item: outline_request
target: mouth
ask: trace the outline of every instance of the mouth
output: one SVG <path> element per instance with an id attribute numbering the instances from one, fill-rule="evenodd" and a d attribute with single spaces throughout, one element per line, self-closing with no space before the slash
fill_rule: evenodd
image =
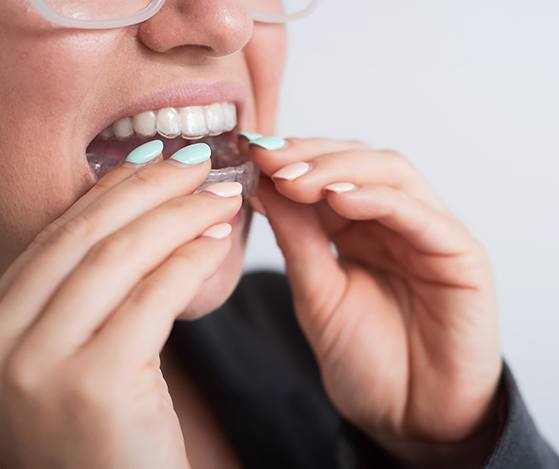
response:
<path id="1" fill-rule="evenodd" d="M 245 156 L 240 154 L 237 142 L 237 108 L 235 103 L 225 101 L 203 105 L 180 107 L 168 107 L 143 111 L 137 114 L 120 118 L 98 134 L 88 146 L 86 151 L 87 161 L 97 179 L 121 165 L 130 151 L 142 144 L 154 139 L 161 139 L 164 144 L 163 158 L 168 158 L 177 151 L 193 143 L 206 143 L 211 147 L 212 153 L 211 159 L 212 167 L 207 179 L 197 190 L 201 189 L 210 184 L 226 181 L 235 181 L 243 184 L 243 194 L 245 198 L 255 195 L 258 184 L 259 172 L 254 163 Z"/>

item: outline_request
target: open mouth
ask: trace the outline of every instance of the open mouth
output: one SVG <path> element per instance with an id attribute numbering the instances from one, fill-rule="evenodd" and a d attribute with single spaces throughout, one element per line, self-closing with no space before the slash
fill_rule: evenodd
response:
<path id="1" fill-rule="evenodd" d="M 212 168 L 207 179 L 198 190 L 212 183 L 226 181 L 236 181 L 242 184 L 244 197 L 255 195 L 258 183 L 259 172 L 254 163 L 248 160 L 246 156 L 240 154 L 237 142 L 237 112 L 235 104 L 226 102 L 200 106 L 193 106 L 177 108 L 168 107 L 156 110 L 148 110 L 132 116 L 121 118 L 103 131 L 88 145 L 86 152 L 88 163 L 98 179 L 108 172 L 122 164 L 130 151 L 148 141 L 158 138 L 164 142 L 163 158 L 167 158 L 182 148 L 193 143 L 207 143 L 212 149 Z"/>

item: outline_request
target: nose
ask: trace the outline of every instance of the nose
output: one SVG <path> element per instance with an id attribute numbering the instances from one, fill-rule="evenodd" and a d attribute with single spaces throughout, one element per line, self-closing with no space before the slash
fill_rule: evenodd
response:
<path id="1" fill-rule="evenodd" d="M 203 54 L 216 57 L 229 55 L 243 48 L 251 38 L 253 29 L 253 21 L 239 0 L 167 0 L 163 8 L 154 16 L 140 25 L 138 35 L 145 46 L 159 53 L 164 53 L 179 47 L 188 47 L 199 50 Z"/>

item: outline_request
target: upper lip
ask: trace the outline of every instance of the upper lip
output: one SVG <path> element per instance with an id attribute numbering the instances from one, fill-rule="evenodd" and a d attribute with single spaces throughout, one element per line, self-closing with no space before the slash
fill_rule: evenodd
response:
<path id="1" fill-rule="evenodd" d="M 96 127 L 92 131 L 88 138 L 88 142 L 92 141 L 98 134 L 118 120 L 125 117 L 131 117 L 139 113 L 149 110 L 155 110 L 167 107 L 181 107 L 201 105 L 207 105 L 218 102 L 233 102 L 237 108 L 237 120 L 240 124 L 248 94 L 246 86 L 239 82 L 227 81 L 209 83 L 198 83 L 186 82 L 164 87 L 151 94 L 142 96 L 130 104 L 113 112 Z"/>

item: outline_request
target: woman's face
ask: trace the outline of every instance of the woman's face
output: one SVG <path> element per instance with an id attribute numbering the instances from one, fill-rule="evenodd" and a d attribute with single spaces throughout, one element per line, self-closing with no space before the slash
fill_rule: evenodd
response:
<path id="1" fill-rule="evenodd" d="M 278 93 L 285 53 L 285 29 L 280 26 L 253 23 L 238 0 L 168 0 L 161 11 L 145 23 L 127 28 L 101 31 L 65 29 L 48 23 L 34 11 L 26 0 L 2 0 L 0 7 L 0 98 L 3 119 L 0 127 L 0 274 L 44 226 L 59 216 L 95 183 L 96 178 L 86 158 L 86 149 L 100 132 L 120 118 L 163 108 L 229 102 L 237 104 L 238 129 L 273 133 Z M 247 227 L 241 223 L 233 233 L 233 247 L 220 271 L 206 283 L 188 310 L 190 314 L 200 314 L 211 310 L 223 302 L 236 284 L 240 275 Z"/>

